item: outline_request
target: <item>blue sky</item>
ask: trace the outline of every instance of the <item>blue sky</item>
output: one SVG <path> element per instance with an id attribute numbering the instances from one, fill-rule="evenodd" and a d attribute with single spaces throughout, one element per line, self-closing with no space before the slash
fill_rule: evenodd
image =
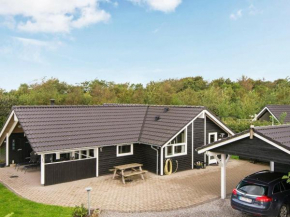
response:
<path id="1" fill-rule="evenodd" d="M 245 0 L 221 0 L 217 1 L 207 0 L 93 0 L 0 0 L 0 70 L 1 80 L 0 87 L 7 90 L 15 89 L 22 83 L 30 84 L 45 78 L 54 77 L 72 84 L 94 79 L 101 79 L 118 82 L 146 83 L 153 80 L 157 81 L 170 78 L 177 78 L 200 75 L 209 80 L 221 77 L 236 79 L 244 75 L 256 79 L 272 79 L 285 78 L 290 75 L 290 4 L 288 0 L 263 1 Z"/>

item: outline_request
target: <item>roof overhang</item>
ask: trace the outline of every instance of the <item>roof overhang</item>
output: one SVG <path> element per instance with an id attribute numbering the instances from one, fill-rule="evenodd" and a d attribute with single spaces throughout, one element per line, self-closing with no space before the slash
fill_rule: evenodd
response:
<path id="1" fill-rule="evenodd" d="M 199 155 L 200 154 L 207 152 L 214 152 L 214 148 L 215 149 L 222 146 L 229 145 L 234 142 L 246 138 L 250 137 L 250 132 L 248 131 L 239 135 L 229 138 L 224 139 L 209 145 L 201 147 L 196 149 Z M 273 141 L 263 135 L 259 133 L 254 131 L 253 134 L 253 136 L 267 143 L 284 152 L 290 155 L 290 150 L 285 148 L 285 147 L 278 142 Z"/>
<path id="2" fill-rule="evenodd" d="M 9 137 L 18 123 L 18 119 L 14 111 L 12 111 L 9 116 L 1 131 L 0 136 L 0 146 L 2 145 L 7 135 L 7 133 Z"/>

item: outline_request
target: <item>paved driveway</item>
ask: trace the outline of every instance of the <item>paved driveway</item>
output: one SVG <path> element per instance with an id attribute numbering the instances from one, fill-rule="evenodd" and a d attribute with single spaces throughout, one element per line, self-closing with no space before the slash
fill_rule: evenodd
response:
<path id="1" fill-rule="evenodd" d="M 125 185 L 122 184 L 120 180 L 113 180 L 111 175 L 105 176 L 49 186 L 44 187 L 40 185 L 40 176 L 39 172 L 29 172 L 25 174 L 12 168 L 6 168 L 0 169 L 0 181 L 17 193 L 25 198 L 42 203 L 66 206 L 74 206 L 82 203 L 86 204 L 87 198 L 85 188 L 89 186 L 93 188 L 91 197 L 92 201 L 92 206 L 104 210 L 114 210 L 120 212 L 135 212 L 158 211 L 177 209 L 193 206 L 219 197 L 220 193 L 220 168 L 217 166 L 211 166 L 204 170 L 191 170 L 177 173 L 170 176 L 157 176 L 153 174 L 147 174 L 144 182 L 139 178 Z M 229 193 L 243 177 L 254 172 L 268 168 L 268 166 L 258 164 L 254 164 L 244 161 L 231 160 L 228 164 L 227 171 L 227 193 Z M 17 175 L 19 178 L 9 178 L 13 175 Z"/>

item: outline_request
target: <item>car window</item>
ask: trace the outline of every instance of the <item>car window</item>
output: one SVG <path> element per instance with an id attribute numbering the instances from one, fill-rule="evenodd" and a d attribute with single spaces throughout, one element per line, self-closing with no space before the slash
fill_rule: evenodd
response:
<path id="1" fill-rule="evenodd" d="M 290 183 L 287 183 L 287 180 L 283 180 L 282 183 L 283 187 L 284 185 L 285 190 L 290 190 Z"/>
<path id="2" fill-rule="evenodd" d="M 243 181 L 238 185 L 237 189 L 245 193 L 253 195 L 267 195 L 267 191 L 269 189 L 265 186 L 259 185 L 254 183 L 250 183 L 245 181 Z"/>
<path id="3" fill-rule="evenodd" d="M 275 194 L 281 192 L 280 183 L 279 183 L 275 185 L 273 189 L 273 194 Z"/>

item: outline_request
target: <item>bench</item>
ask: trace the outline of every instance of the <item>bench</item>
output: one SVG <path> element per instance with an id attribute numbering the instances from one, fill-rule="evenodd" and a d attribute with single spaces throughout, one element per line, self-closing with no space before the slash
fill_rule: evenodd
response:
<path id="1" fill-rule="evenodd" d="M 125 175 L 123 175 L 125 178 L 136 175 L 142 175 L 148 172 L 147 170 L 141 170 L 143 171 L 139 171 L 127 172 L 123 174 Z M 142 179 L 144 179 L 143 176 Z"/>

